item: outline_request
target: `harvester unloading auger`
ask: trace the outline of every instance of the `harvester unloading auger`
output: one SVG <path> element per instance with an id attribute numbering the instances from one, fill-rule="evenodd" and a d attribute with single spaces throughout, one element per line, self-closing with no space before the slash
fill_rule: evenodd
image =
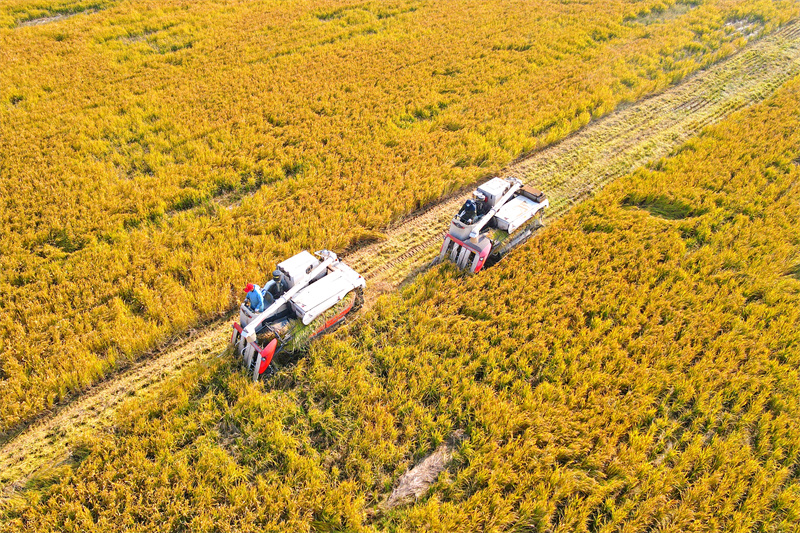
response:
<path id="1" fill-rule="evenodd" d="M 267 374 L 274 357 L 279 353 L 295 354 L 304 350 L 312 340 L 341 323 L 348 314 L 359 309 L 363 303 L 364 278 L 338 259 L 336 254 L 325 249 L 316 253 L 320 260 L 305 250 L 280 263 L 276 272 L 279 281 L 270 281 L 263 289 L 255 288 L 263 299 L 263 312 L 253 308 L 253 303 L 248 300 L 240 306 L 240 320 L 233 323 L 232 343 L 254 381 Z"/>
<path id="2" fill-rule="evenodd" d="M 466 201 L 459 213 L 452 220 L 436 262 L 440 262 L 448 258 L 457 264 L 459 268 L 475 273 L 479 272 L 487 263 L 492 263 L 526 241 L 542 223 L 543 210 L 549 206 L 549 201 L 542 192 L 523 185 L 521 181 L 512 177 L 502 178 L 496 177 L 476 188 L 471 199 Z"/>

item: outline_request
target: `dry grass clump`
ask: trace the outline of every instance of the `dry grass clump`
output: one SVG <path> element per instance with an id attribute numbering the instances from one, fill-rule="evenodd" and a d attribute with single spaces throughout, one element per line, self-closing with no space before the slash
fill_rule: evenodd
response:
<path id="1" fill-rule="evenodd" d="M 415 531 L 795 531 L 800 524 L 800 374 L 800 240 L 796 231 L 799 214 L 800 79 L 794 79 L 774 97 L 711 128 L 671 157 L 611 184 L 491 270 L 466 278 L 446 264 L 421 276 L 400 294 L 383 296 L 354 328 L 316 344 L 310 355 L 266 384 L 252 384 L 232 362 L 221 360 L 183 375 L 154 401 L 130 404 L 111 433 L 96 436 L 82 448 L 81 461 L 66 478 L 37 484 L 3 515 L 0 530 L 124 531 L 128 530 Z M 414 505 L 376 512 L 408 469 L 435 451 L 458 428 L 470 437 L 454 449 L 452 462 Z"/>
<path id="2" fill-rule="evenodd" d="M 397 485 L 387 499 L 379 505 L 379 511 L 385 512 L 401 505 L 412 503 L 425 494 L 430 486 L 449 465 L 453 459 L 453 455 L 458 445 L 466 439 L 466 434 L 460 430 L 456 430 L 447 441 L 441 444 L 429 455 L 399 478 Z"/>

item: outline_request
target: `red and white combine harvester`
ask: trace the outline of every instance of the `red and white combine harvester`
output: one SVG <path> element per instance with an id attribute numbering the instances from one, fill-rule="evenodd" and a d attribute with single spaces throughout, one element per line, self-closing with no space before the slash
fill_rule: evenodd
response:
<path id="1" fill-rule="evenodd" d="M 495 262 L 514 248 L 525 242 L 542 223 L 543 210 L 549 206 L 549 201 L 542 192 L 523 185 L 521 181 L 512 177 L 503 178 L 495 177 L 477 188 L 452 221 L 436 262 L 440 262 L 448 258 L 460 268 L 475 273 L 479 272 L 486 264 Z"/>
<path id="2" fill-rule="evenodd" d="M 267 374 L 274 357 L 279 353 L 291 355 L 304 351 L 311 341 L 342 322 L 348 314 L 359 309 L 363 302 L 364 278 L 337 258 L 336 254 L 326 249 L 316 253 L 318 259 L 308 252 L 304 251 L 278 264 L 272 280 L 262 288 L 248 285 L 248 290 L 258 290 L 261 298 L 256 294 L 252 299 L 261 300 L 255 309 L 250 297 L 240 306 L 240 321 L 234 322 L 231 342 L 255 381 Z"/>

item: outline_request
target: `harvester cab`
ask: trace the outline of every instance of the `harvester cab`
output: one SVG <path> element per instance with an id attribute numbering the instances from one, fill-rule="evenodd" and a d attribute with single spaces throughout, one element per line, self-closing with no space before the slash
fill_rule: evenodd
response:
<path id="1" fill-rule="evenodd" d="M 261 288 L 257 288 L 264 301 L 264 308 L 261 312 L 253 308 L 249 296 L 240 307 L 239 320 L 233 324 L 231 343 L 255 381 L 271 372 L 271 363 L 278 353 L 295 354 L 304 350 L 312 340 L 340 324 L 348 314 L 357 310 L 363 303 L 364 278 L 337 258 L 336 254 L 326 249 L 316 253 L 317 257 L 304 251 L 278 264 L 272 279 Z"/>
<path id="2" fill-rule="evenodd" d="M 502 178 L 496 177 L 478 187 L 471 198 L 466 201 L 460 211 L 452 220 L 439 254 L 437 261 L 449 259 L 457 264 L 459 268 L 475 273 L 479 272 L 487 263 L 495 261 L 526 241 L 538 227 L 543 225 L 542 218 L 544 209 L 549 206 L 549 201 L 542 192 L 523 185 L 521 181 L 512 177 Z"/>

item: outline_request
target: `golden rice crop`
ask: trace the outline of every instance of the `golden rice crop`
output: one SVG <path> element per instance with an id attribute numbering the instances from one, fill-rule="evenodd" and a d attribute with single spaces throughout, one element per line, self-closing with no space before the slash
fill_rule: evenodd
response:
<path id="1" fill-rule="evenodd" d="M 743 46 L 748 39 L 771 30 L 795 15 L 795 2 L 766 0 L 686 2 L 662 0 L 569 3 L 506 1 L 371 2 L 302 0 L 297 2 L 75 1 L 11 0 L 0 6 L 0 265 L 0 418 L 0 431 L 15 426 L 170 337 L 232 308 L 243 282 L 260 279 L 275 260 L 304 248 L 346 250 L 410 211 L 495 170 L 521 153 L 551 143 L 622 104 L 659 90 Z"/>
<path id="2" fill-rule="evenodd" d="M 62 468 L 63 478 L 40 479 L 5 516 L 5 530 L 345 531 L 796 531 L 800 522 L 800 375 L 800 240 L 796 234 L 800 215 L 800 77 L 769 99 L 707 130 L 670 157 L 613 183 L 487 272 L 465 277 L 448 265 L 426 272 L 400 294 L 385 296 L 346 334 L 318 342 L 308 357 L 267 383 L 253 384 L 233 363 L 220 360 L 186 373 L 155 401 L 131 403 L 112 432 L 96 436 L 75 450 L 74 465 Z M 458 428 L 467 434 L 453 462 L 419 502 L 384 514 L 375 511 L 399 476 Z"/>

